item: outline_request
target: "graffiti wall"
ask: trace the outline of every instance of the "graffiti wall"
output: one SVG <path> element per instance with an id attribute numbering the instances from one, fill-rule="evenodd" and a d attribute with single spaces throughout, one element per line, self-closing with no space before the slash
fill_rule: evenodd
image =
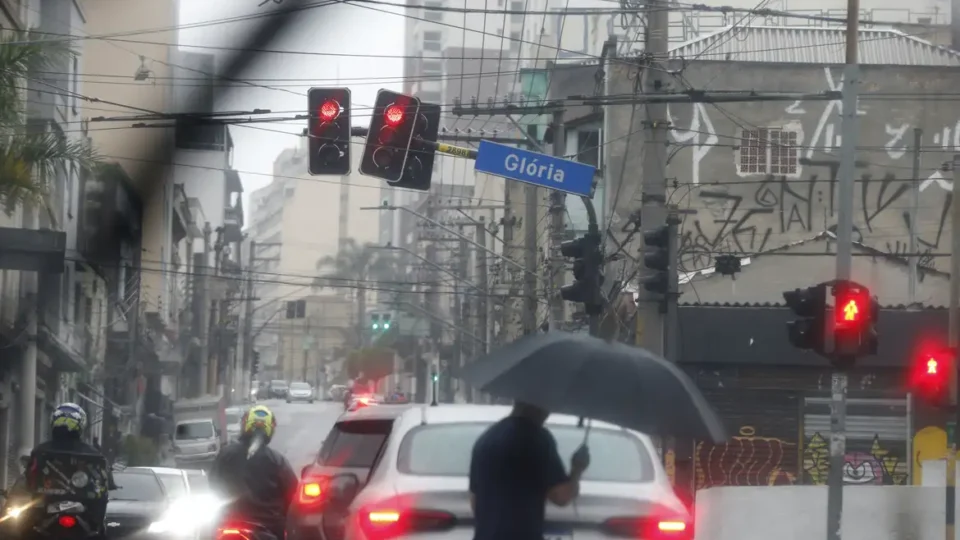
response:
<path id="1" fill-rule="evenodd" d="M 847 453 L 844 457 L 843 474 L 844 482 L 849 485 L 906 485 L 908 477 L 908 460 L 905 443 L 901 441 L 885 444 L 880 440 L 879 436 L 875 436 L 872 441 L 867 442 L 865 447 L 860 441 L 847 441 Z M 805 442 L 802 456 L 803 484 L 826 485 L 829 472 L 829 434 L 823 435 L 817 432 Z"/>
<path id="2" fill-rule="evenodd" d="M 837 219 L 837 186 L 841 141 L 841 103 L 837 101 L 782 102 L 670 105 L 668 117 L 671 126 L 668 174 L 668 200 L 687 211 L 681 233 L 684 268 L 693 269 L 710 266 L 717 252 L 750 253 L 783 246 L 835 227 Z M 949 230 L 946 221 L 952 199 L 952 173 L 941 171 L 942 164 L 960 150 L 960 100 L 936 99 L 936 93 L 950 93 L 960 82 L 960 76 L 932 68 L 864 66 L 863 99 L 857 110 L 860 125 L 856 176 L 854 240 L 897 255 L 905 252 L 911 234 L 909 220 L 914 190 L 919 192 L 917 235 L 925 256 L 922 264 L 942 269 L 948 258 L 934 256 L 949 250 Z M 748 88 L 762 92 L 815 92 L 843 89 L 839 69 L 819 66 L 740 64 L 692 63 L 675 86 L 724 90 Z M 617 115 L 611 138 L 627 136 L 637 123 L 629 124 L 629 114 Z M 912 178 L 914 128 L 921 128 L 919 179 Z M 641 138 L 635 138 L 636 151 L 623 158 L 626 171 L 639 170 Z"/>
<path id="3" fill-rule="evenodd" d="M 742 426 L 737 437 L 732 437 L 727 444 L 714 444 L 707 442 L 700 442 L 696 445 L 694 457 L 695 477 L 695 489 L 701 489 L 720 486 L 759 486 L 790 485 L 796 482 L 797 443 L 778 438 L 759 436 L 753 426 Z"/>

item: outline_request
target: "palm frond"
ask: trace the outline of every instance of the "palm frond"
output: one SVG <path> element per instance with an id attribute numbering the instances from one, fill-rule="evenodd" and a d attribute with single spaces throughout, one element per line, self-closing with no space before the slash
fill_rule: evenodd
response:
<path id="1" fill-rule="evenodd" d="M 66 173 L 71 163 L 76 165 L 80 170 L 93 171 L 99 162 L 99 157 L 94 149 L 80 141 L 72 141 L 58 136 L 52 133 L 26 134 L 0 139 L 0 203 L 8 213 L 18 205 L 25 202 L 34 202 L 40 199 L 46 194 L 50 180 L 58 172 Z"/>
<path id="2" fill-rule="evenodd" d="M 49 73 L 58 72 L 65 72 L 70 60 L 76 55 L 76 51 L 70 47 L 69 42 L 51 40 L 36 32 L 22 31 L 5 33 L 0 40 L 0 123 L 7 125 L 19 124 L 23 106 L 22 91 L 26 79 L 41 80 Z"/>

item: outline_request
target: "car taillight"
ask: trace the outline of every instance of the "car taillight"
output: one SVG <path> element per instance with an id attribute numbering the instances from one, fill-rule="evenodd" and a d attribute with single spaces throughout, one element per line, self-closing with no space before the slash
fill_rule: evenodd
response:
<path id="1" fill-rule="evenodd" d="M 252 536 L 252 532 L 245 528 L 228 526 L 226 527 L 218 528 L 215 538 L 218 540 L 249 540 Z"/>
<path id="2" fill-rule="evenodd" d="M 300 504 L 306 504 L 304 505 L 314 504 L 321 501 L 325 492 L 326 478 L 310 478 L 302 480 L 299 489 L 298 500 Z"/>
<path id="3" fill-rule="evenodd" d="M 58 518 L 59 525 L 63 528 L 73 528 L 77 524 L 77 520 L 75 517 L 68 515 L 63 515 Z"/>
<path id="4" fill-rule="evenodd" d="M 629 538 L 642 538 L 650 540 L 691 540 L 694 536 L 693 526 L 688 520 L 680 518 L 634 517 L 616 517 L 606 521 L 603 526 L 607 533 L 616 537 Z"/>
<path id="5" fill-rule="evenodd" d="M 415 533 L 445 531 L 454 527 L 456 523 L 455 516 L 447 512 L 425 509 L 407 509 L 403 510 L 383 509 L 363 510 L 359 516 L 361 528 L 368 538 L 372 540 L 386 540 Z"/>

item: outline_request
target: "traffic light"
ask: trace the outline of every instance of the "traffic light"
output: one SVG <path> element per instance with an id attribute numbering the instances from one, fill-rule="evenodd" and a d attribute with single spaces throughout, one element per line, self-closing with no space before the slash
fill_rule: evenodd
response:
<path id="1" fill-rule="evenodd" d="M 390 330 L 391 326 L 391 315 L 389 314 L 383 314 L 382 317 L 382 331 L 386 331 Z"/>
<path id="2" fill-rule="evenodd" d="M 824 283 L 813 287 L 784 292 L 783 296 L 787 305 L 798 318 L 787 323 L 789 340 L 793 347 L 804 350 L 813 350 L 820 353 L 824 352 L 823 340 L 824 338 L 826 302 L 826 288 Z"/>
<path id="3" fill-rule="evenodd" d="M 429 191 L 436 154 L 435 145 L 439 134 L 440 126 L 441 106 L 422 102 L 414 125 L 412 137 L 406 157 L 403 174 L 400 180 L 392 183 L 396 187 L 406 188 L 423 191 Z"/>
<path id="4" fill-rule="evenodd" d="M 337 175 L 341 176 L 349 174 L 351 168 L 350 149 L 350 102 L 351 94 L 349 88 L 311 88 L 308 92 L 308 101 L 309 119 L 308 123 L 309 151 L 308 170 L 311 175 Z"/>
<path id="5" fill-rule="evenodd" d="M 560 249 L 562 256 L 574 259 L 573 265 L 574 283 L 561 287 L 560 294 L 563 300 L 584 304 L 585 312 L 589 315 L 598 315 L 602 313 L 604 303 L 601 288 L 604 278 L 602 271 L 603 260 L 600 243 L 600 237 L 596 234 L 588 234 L 580 238 L 562 243 Z"/>
<path id="6" fill-rule="evenodd" d="M 654 272 L 642 278 L 643 288 L 649 292 L 665 295 L 671 292 L 671 280 L 677 277 L 675 265 L 676 261 L 676 223 L 671 220 L 666 224 L 643 233 L 644 246 L 643 259 L 645 267 Z"/>
<path id="7" fill-rule="evenodd" d="M 876 354 L 878 342 L 876 329 L 879 313 L 879 304 L 875 296 L 872 296 L 868 288 L 847 279 L 833 283 L 832 293 L 834 297 L 832 345 L 826 352 L 836 356 L 854 357 Z"/>
<path id="8" fill-rule="evenodd" d="M 419 118 L 420 102 L 418 98 L 386 90 L 380 90 L 375 101 L 360 167 L 361 174 L 380 178 L 392 183 L 400 182 L 406 170 L 405 166 L 415 127 Z"/>
<path id="9" fill-rule="evenodd" d="M 371 329 L 375 332 L 380 331 L 381 327 L 381 319 L 380 314 L 376 313 L 371 314 Z"/>
<path id="10" fill-rule="evenodd" d="M 432 381 L 435 383 L 439 381 L 439 375 L 435 370 L 432 374 Z"/>
<path id="11" fill-rule="evenodd" d="M 910 388 L 924 401 L 934 407 L 946 407 L 949 402 L 949 382 L 951 370 L 955 369 L 955 355 L 952 349 L 944 346 L 922 351 L 915 359 L 911 366 L 911 371 L 909 381 Z"/>
<path id="12" fill-rule="evenodd" d="M 259 357 L 260 355 L 258 351 L 253 351 L 253 357 L 251 369 L 251 374 L 254 376 L 258 375 L 260 371 L 260 362 Z"/>

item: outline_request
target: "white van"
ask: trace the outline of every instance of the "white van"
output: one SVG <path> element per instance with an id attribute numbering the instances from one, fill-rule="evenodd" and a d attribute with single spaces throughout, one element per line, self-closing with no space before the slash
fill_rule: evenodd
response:
<path id="1" fill-rule="evenodd" d="M 208 418 L 200 418 L 178 421 L 174 430 L 173 445 L 175 462 L 178 468 L 203 468 L 210 465 L 218 454 L 221 447 L 221 440 L 220 431 L 213 420 Z"/>

